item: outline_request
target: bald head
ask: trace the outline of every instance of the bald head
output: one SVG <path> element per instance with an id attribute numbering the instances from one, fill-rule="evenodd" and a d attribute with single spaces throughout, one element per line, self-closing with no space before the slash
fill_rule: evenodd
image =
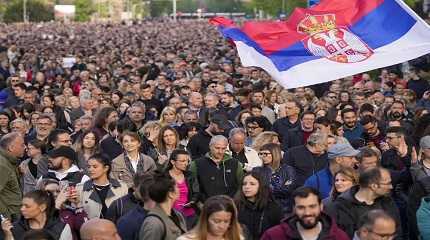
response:
<path id="1" fill-rule="evenodd" d="M 80 230 L 80 235 L 82 240 L 121 240 L 120 236 L 119 236 L 115 225 L 110 221 L 105 219 L 100 219 L 96 218 L 90 220 L 83 224 L 83 225 Z"/>

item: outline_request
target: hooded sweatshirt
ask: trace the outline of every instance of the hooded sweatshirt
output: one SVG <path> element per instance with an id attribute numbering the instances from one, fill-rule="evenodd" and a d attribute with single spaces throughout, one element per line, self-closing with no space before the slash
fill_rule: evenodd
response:
<path id="1" fill-rule="evenodd" d="M 264 233 L 261 240 L 303 240 L 297 228 L 298 217 L 295 215 L 291 215 L 293 216 L 288 217 L 281 222 L 281 224 L 271 228 Z M 317 239 L 320 240 L 348 240 L 350 239 L 344 231 L 340 229 L 332 219 L 325 213 L 321 212 L 320 221 L 322 225 L 322 229 Z"/>

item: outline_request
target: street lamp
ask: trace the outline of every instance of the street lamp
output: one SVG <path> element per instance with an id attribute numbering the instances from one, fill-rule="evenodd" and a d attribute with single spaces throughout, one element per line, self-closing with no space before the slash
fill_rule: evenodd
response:
<path id="1" fill-rule="evenodd" d="M 173 16 L 175 23 L 177 19 L 177 2 L 176 1 L 178 0 L 173 0 Z"/>
<path id="2" fill-rule="evenodd" d="M 26 23 L 27 21 L 27 0 L 23 0 L 23 22 Z"/>

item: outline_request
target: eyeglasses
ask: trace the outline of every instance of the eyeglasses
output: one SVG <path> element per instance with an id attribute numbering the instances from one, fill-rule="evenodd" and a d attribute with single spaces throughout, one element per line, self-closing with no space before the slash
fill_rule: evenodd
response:
<path id="1" fill-rule="evenodd" d="M 261 156 L 268 156 L 272 154 L 269 152 L 259 152 L 258 155 Z"/>
<path id="2" fill-rule="evenodd" d="M 386 136 L 386 139 L 392 139 L 399 138 L 399 136 Z"/>
<path id="3" fill-rule="evenodd" d="M 247 129 L 252 129 L 252 130 L 260 128 L 260 126 L 246 126 Z"/>

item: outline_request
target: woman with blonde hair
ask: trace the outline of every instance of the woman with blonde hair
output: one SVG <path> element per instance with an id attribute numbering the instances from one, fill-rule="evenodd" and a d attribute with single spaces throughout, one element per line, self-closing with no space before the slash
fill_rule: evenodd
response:
<path id="1" fill-rule="evenodd" d="M 340 194 L 347 191 L 348 190 L 352 187 L 358 184 L 359 176 L 358 172 L 354 169 L 345 167 L 340 170 L 334 174 L 333 187 L 331 193 L 331 195 L 323 200 L 323 204 L 330 204 L 330 203 L 335 201 Z"/>
<path id="2" fill-rule="evenodd" d="M 168 106 L 166 106 L 162 111 L 160 115 L 160 122 L 161 126 L 177 126 L 178 124 L 178 117 L 175 108 Z"/>
<path id="3" fill-rule="evenodd" d="M 179 240 L 228 240 L 242 240 L 244 239 L 241 227 L 238 221 L 238 212 L 234 203 L 230 197 L 223 195 L 218 195 L 211 197 L 205 201 L 197 226 L 189 232 L 176 239 Z"/>
<path id="4" fill-rule="evenodd" d="M 263 145 L 271 143 L 280 144 L 279 137 L 279 136 L 276 132 L 272 131 L 264 131 L 257 135 L 252 146 L 253 149 L 257 151 L 261 150 L 260 149 Z"/>

